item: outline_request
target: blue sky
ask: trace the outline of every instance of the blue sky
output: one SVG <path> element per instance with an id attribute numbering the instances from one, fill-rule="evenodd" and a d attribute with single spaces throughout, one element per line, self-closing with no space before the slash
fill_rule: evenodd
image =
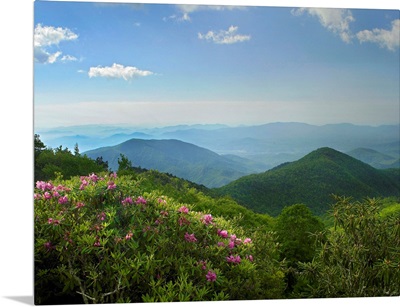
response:
<path id="1" fill-rule="evenodd" d="M 323 9 L 292 7 L 174 5 L 97 3 L 36 1 L 34 9 L 34 124 L 36 128 L 89 124 L 126 124 L 136 126 L 161 126 L 178 124 L 217 123 L 232 125 L 293 121 L 320 124 L 344 122 L 373 125 L 399 123 L 399 42 L 400 19 L 398 10 L 378 9 Z"/>

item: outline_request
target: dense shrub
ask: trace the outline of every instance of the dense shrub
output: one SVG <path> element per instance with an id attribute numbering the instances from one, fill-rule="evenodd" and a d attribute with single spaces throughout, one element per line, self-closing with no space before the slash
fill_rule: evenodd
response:
<path id="1" fill-rule="evenodd" d="M 308 285 L 307 297 L 351 297 L 374 296 L 400 296 L 400 216 L 399 211 L 384 215 L 380 214 L 380 203 L 374 199 L 367 199 L 361 202 L 353 201 L 348 198 L 340 197 L 333 208 L 332 213 L 334 220 L 334 227 L 327 232 L 327 241 L 322 242 L 312 262 L 302 264 L 303 277 Z"/>
<path id="2" fill-rule="evenodd" d="M 279 254 L 272 233 L 261 232 L 248 234 L 232 221 L 206 213 L 194 211 L 190 204 L 180 203 L 171 198 L 143 189 L 139 181 L 132 177 L 113 174 L 92 175 L 74 178 L 65 181 L 58 178 L 51 182 L 36 181 L 34 208 L 35 226 L 35 304 L 142 302 L 281 298 L 284 289 L 282 265 L 277 259 Z"/>

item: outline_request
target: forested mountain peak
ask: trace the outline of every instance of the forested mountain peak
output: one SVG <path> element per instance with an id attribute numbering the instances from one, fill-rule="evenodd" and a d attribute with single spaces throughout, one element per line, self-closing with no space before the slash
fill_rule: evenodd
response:
<path id="1" fill-rule="evenodd" d="M 399 183 L 388 173 L 374 168 L 343 153 L 327 147 L 323 147 L 313 151 L 297 161 L 283 164 L 273 169 L 260 174 L 256 174 L 243 177 L 219 189 L 218 193 L 230 195 L 240 203 L 258 212 L 276 215 L 286 206 L 296 203 L 304 203 L 316 214 L 324 214 L 329 209 L 332 202 L 332 194 L 351 196 L 357 199 L 367 197 L 399 195 Z"/>

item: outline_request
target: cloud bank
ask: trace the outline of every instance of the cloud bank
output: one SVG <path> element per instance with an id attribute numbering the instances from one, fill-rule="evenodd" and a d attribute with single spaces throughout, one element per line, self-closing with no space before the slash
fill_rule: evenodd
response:
<path id="1" fill-rule="evenodd" d="M 176 6 L 180 12 L 182 16 L 176 15 L 172 15 L 168 17 L 163 18 L 164 21 L 170 20 L 174 20 L 180 22 L 190 22 L 191 20 L 190 14 L 191 14 L 198 11 L 219 11 L 226 10 L 245 9 L 245 7 L 243 6 L 225 5 L 199 5 L 181 4 L 177 4 Z"/>
<path id="2" fill-rule="evenodd" d="M 204 40 L 218 44 L 232 44 L 247 41 L 251 39 L 251 35 L 247 35 L 237 34 L 238 27 L 236 26 L 230 26 L 228 30 L 221 30 L 217 32 L 213 31 L 210 31 L 205 34 L 199 33 L 198 34 L 198 38 L 202 40 Z"/>
<path id="3" fill-rule="evenodd" d="M 139 69 L 135 67 L 129 66 L 122 66 L 124 65 L 114 63 L 112 66 L 107 66 L 103 67 L 99 66 L 95 67 L 90 67 L 88 74 L 89 78 L 96 77 L 102 77 L 114 79 L 118 79 L 123 78 L 121 79 L 127 80 L 132 79 L 138 77 L 143 77 L 148 76 L 154 74 L 153 72 Z"/>
<path id="4" fill-rule="evenodd" d="M 50 51 L 54 46 L 58 47 L 59 44 L 64 41 L 72 41 L 77 39 L 78 35 L 67 28 L 56 27 L 48 26 L 43 26 L 39 23 L 34 30 L 34 61 L 41 63 L 55 63 L 62 53 L 61 51 Z M 62 61 L 73 61 L 77 60 L 74 56 L 66 55 L 61 58 Z"/>
<path id="5" fill-rule="evenodd" d="M 350 24 L 355 21 L 350 10 L 345 9 L 341 9 L 315 8 L 301 8 L 297 9 L 293 9 L 292 14 L 296 16 L 300 16 L 304 13 L 308 13 L 309 15 L 314 16 L 318 18 L 321 25 L 326 28 L 330 31 L 338 35 L 345 43 L 350 43 L 352 36 L 350 29 Z"/>
<path id="6" fill-rule="evenodd" d="M 354 35 L 352 33 L 350 29 L 351 22 L 355 22 L 355 18 L 352 15 L 351 11 L 347 9 L 311 8 L 301 8 L 297 9 L 294 9 L 290 12 L 295 16 L 299 16 L 305 13 L 318 18 L 321 25 L 339 36 L 344 42 L 349 43 L 355 38 L 361 43 L 366 43 L 366 42 L 378 44 L 381 48 L 386 48 L 391 51 L 395 51 L 396 48 L 399 48 L 400 42 L 400 19 L 393 20 L 391 24 L 391 29 L 387 30 L 383 29 L 363 30 Z"/>
<path id="7" fill-rule="evenodd" d="M 396 48 L 399 48 L 400 42 L 400 19 L 392 21 L 391 26 L 392 26 L 390 30 L 380 29 L 373 29 L 372 31 L 368 30 L 364 30 L 357 33 L 357 37 L 361 44 L 362 43 L 369 42 L 378 44 L 381 48 L 386 48 L 391 51 L 395 51 Z"/>

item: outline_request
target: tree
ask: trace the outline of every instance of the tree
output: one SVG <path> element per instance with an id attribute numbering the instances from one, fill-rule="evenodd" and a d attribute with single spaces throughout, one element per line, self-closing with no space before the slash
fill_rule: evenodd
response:
<path id="1" fill-rule="evenodd" d="M 45 144 L 40 140 L 40 136 L 39 134 L 35 134 L 34 137 L 34 148 L 35 158 L 46 148 Z"/>
<path id="2" fill-rule="evenodd" d="M 119 156 L 118 161 L 119 168 L 118 166 L 118 171 L 127 171 L 132 169 L 132 164 L 130 160 L 123 154 L 120 154 L 120 158 Z"/>
<path id="3" fill-rule="evenodd" d="M 299 262 L 308 262 L 312 260 L 316 250 L 315 243 L 316 236 L 323 236 L 324 225 L 317 217 L 313 215 L 310 209 L 305 204 L 297 204 L 284 208 L 277 218 L 275 229 L 280 246 L 281 258 L 287 260 L 288 269 L 286 273 L 286 277 L 287 287 L 286 291 L 288 295 L 291 295 L 294 290 L 297 293 L 302 291 L 303 284 L 299 284 L 297 276 L 299 267 L 298 266 Z"/>
<path id="4" fill-rule="evenodd" d="M 313 215 L 310 209 L 305 204 L 296 204 L 291 206 L 284 208 L 279 216 L 278 216 L 275 228 L 278 236 L 278 240 L 281 246 L 281 256 L 287 260 L 290 265 L 295 265 L 298 261 L 307 262 L 312 260 L 315 249 L 315 239 L 311 234 L 319 233 L 324 230 L 324 225 L 317 217 Z"/>
<path id="5" fill-rule="evenodd" d="M 108 161 L 104 161 L 102 156 L 98 157 L 97 157 L 95 161 L 96 163 L 97 164 L 102 167 L 104 167 L 102 168 L 106 171 L 110 170 L 109 169 Z"/>
<path id="6" fill-rule="evenodd" d="M 74 154 L 75 156 L 79 156 L 80 154 L 78 144 L 77 142 L 74 147 Z"/>

